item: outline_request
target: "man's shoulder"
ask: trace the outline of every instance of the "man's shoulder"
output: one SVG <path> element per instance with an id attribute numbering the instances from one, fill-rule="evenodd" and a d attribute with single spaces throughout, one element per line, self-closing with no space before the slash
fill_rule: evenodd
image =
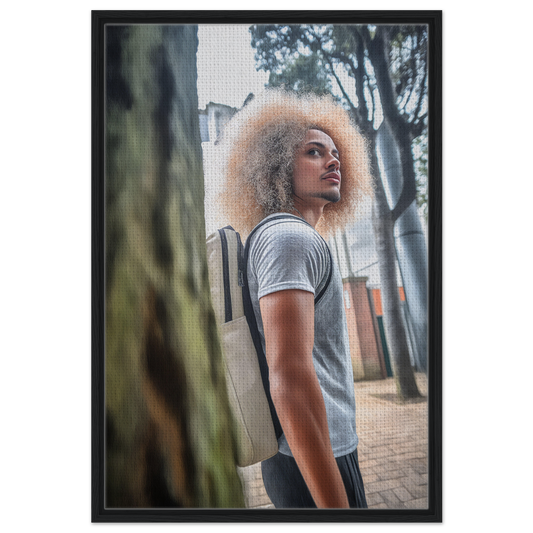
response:
<path id="1" fill-rule="evenodd" d="M 300 235 L 307 238 L 311 237 L 314 238 L 319 237 L 318 233 L 310 224 L 298 217 L 294 216 L 287 216 L 273 215 L 262 220 L 262 226 L 258 230 L 258 234 L 263 235 Z"/>
<path id="2" fill-rule="evenodd" d="M 252 240 L 250 247 L 252 261 L 263 261 L 266 257 L 276 260 L 284 258 L 290 259 L 291 263 L 297 260 L 305 262 L 315 258 L 321 261 L 327 261 L 328 252 L 327 245 L 324 240 L 314 228 L 297 217 L 282 219 L 276 219 L 274 217 L 262 226 Z"/>
<path id="3" fill-rule="evenodd" d="M 290 242 L 323 242 L 323 240 L 314 228 L 300 218 L 295 216 L 290 216 L 279 219 L 276 215 L 272 215 L 263 221 L 263 225 L 258 230 L 254 240 L 259 241 L 263 240 L 276 241 L 280 243 L 285 241 Z"/>

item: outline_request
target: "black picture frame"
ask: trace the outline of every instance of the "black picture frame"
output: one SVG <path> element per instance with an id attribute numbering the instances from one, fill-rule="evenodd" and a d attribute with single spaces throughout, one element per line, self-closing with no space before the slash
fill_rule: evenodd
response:
<path id="1" fill-rule="evenodd" d="M 437 11 L 193 11 L 92 11 L 92 522 L 414 522 L 442 522 L 442 517 L 442 62 L 442 11 Z M 429 32 L 429 89 L 428 172 L 430 177 L 428 187 L 429 208 L 428 223 L 429 308 L 429 351 L 431 362 L 428 374 L 428 509 L 317 510 L 197 509 L 105 509 L 104 504 L 104 382 L 105 328 L 104 259 L 104 118 L 105 62 L 104 31 L 106 24 L 198 24 L 207 23 L 230 24 L 277 23 L 309 23 L 427 24 Z"/>

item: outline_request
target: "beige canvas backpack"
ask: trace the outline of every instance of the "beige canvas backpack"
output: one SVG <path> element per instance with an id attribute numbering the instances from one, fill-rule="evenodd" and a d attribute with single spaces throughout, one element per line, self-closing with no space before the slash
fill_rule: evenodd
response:
<path id="1" fill-rule="evenodd" d="M 249 249 L 251 238 L 265 223 L 279 219 L 288 219 L 306 224 L 304 220 L 285 215 L 279 215 L 263 221 L 254 228 L 243 247 L 240 235 L 230 226 L 217 230 L 207 238 L 207 252 L 211 297 L 223 350 L 227 387 L 230 404 L 236 423 L 239 443 L 238 466 L 248 466 L 264 460 L 276 454 L 278 450 L 277 440 L 283 434 L 270 394 L 268 376 L 268 368 L 260 337 L 248 287 L 247 268 Z M 327 281 L 320 294 L 315 297 L 315 305 L 323 295 L 330 281 L 332 272 L 332 262 L 330 254 L 330 267 Z"/>

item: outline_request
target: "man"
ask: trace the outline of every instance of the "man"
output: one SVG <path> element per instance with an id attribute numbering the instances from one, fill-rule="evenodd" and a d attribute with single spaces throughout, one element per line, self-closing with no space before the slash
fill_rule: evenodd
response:
<path id="1" fill-rule="evenodd" d="M 292 213 L 294 221 L 273 219 L 252 236 L 248 268 L 250 293 L 269 368 L 270 393 L 283 430 L 277 455 L 262 463 L 263 478 L 268 495 L 277 508 L 300 507 L 340 508 L 367 506 L 357 460 L 357 437 L 355 423 L 355 402 L 349 346 L 340 275 L 323 238 L 316 229 L 327 236 L 347 222 L 361 197 L 371 191 L 365 142 L 352 125 L 346 113 L 330 99 L 272 91 L 248 104 L 230 123 L 223 142 L 228 154 L 224 203 L 233 225 L 246 234 L 261 220 L 280 213 Z M 315 305 L 316 294 L 323 295 Z M 326 291 L 321 292 L 330 276 Z"/>

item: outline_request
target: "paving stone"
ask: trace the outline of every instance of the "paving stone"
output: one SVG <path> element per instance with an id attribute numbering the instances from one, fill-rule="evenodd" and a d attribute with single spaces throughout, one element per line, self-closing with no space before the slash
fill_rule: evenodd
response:
<path id="1" fill-rule="evenodd" d="M 386 490 L 381 493 L 382 498 L 385 500 L 389 509 L 400 509 L 405 507 L 403 503 L 394 492 L 393 490 Z"/>
<path id="2" fill-rule="evenodd" d="M 404 504 L 406 508 L 413 509 L 427 509 L 428 507 L 427 498 L 421 498 L 419 499 L 411 500 L 407 502 Z"/>
<path id="3" fill-rule="evenodd" d="M 391 490 L 398 487 L 402 486 L 401 479 L 397 479 L 385 480 L 367 484 L 365 487 L 365 493 L 381 492 Z"/>
<path id="4" fill-rule="evenodd" d="M 366 500 L 369 507 L 384 502 L 383 498 L 380 493 L 373 493 L 371 494 L 366 494 Z"/>
<path id="5" fill-rule="evenodd" d="M 400 501 L 405 502 L 413 499 L 413 496 L 409 493 L 405 487 L 399 487 L 395 489 L 393 489 L 394 494 L 398 497 Z"/>

